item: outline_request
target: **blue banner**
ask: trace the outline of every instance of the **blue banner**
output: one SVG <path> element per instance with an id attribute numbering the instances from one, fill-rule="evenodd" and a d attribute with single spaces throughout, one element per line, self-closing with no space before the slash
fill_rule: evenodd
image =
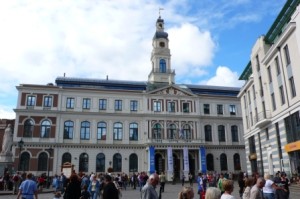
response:
<path id="1" fill-rule="evenodd" d="M 149 165 L 150 163 L 149 173 L 151 174 L 155 172 L 155 148 L 154 146 L 150 146 L 149 149 Z"/>
<path id="2" fill-rule="evenodd" d="M 203 173 L 207 173 L 206 157 L 206 149 L 204 147 L 200 147 L 200 158 L 201 172 Z"/>

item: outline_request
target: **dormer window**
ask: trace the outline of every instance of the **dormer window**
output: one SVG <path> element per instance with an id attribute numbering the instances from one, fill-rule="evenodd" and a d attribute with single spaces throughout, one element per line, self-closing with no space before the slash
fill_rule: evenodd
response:
<path id="1" fill-rule="evenodd" d="M 159 68 L 159 72 L 162 73 L 166 73 L 166 61 L 163 59 L 160 60 Z"/>

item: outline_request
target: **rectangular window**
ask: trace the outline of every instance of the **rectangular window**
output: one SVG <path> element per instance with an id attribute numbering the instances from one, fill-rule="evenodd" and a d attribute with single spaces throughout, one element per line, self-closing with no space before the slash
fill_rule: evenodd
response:
<path id="1" fill-rule="evenodd" d="M 161 102 L 158 101 L 154 101 L 153 107 L 155 112 L 160 112 L 161 110 Z"/>
<path id="2" fill-rule="evenodd" d="M 286 66 L 290 65 L 291 62 L 290 57 L 288 46 L 287 44 L 284 48 L 284 52 L 285 56 Z"/>
<path id="3" fill-rule="evenodd" d="M 279 88 L 281 100 L 281 103 L 282 105 L 285 104 L 285 98 L 283 86 L 280 86 Z"/>
<path id="4" fill-rule="evenodd" d="M 253 135 L 252 138 L 251 136 L 248 140 L 249 144 L 249 149 L 250 153 L 256 153 L 255 138 Z"/>
<path id="5" fill-rule="evenodd" d="M 269 140 L 269 131 L 267 127 L 265 130 L 266 138 L 266 140 Z"/>
<path id="6" fill-rule="evenodd" d="M 217 107 L 217 114 L 219 115 L 223 115 L 223 105 L 222 104 L 218 104 Z"/>
<path id="7" fill-rule="evenodd" d="M 190 112 L 190 108 L 189 105 L 191 104 L 187 103 L 183 103 L 183 112 L 185 113 L 189 113 Z"/>
<path id="8" fill-rule="evenodd" d="M 275 62 L 277 73 L 277 77 L 281 72 L 279 62 L 278 57 L 275 58 Z"/>
<path id="9" fill-rule="evenodd" d="M 121 111 L 122 109 L 122 100 L 115 100 L 115 110 L 117 111 Z"/>
<path id="10" fill-rule="evenodd" d="M 255 88 L 253 84 L 252 89 L 253 97 L 254 101 L 256 99 Z"/>
<path id="11" fill-rule="evenodd" d="M 291 96 L 294 97 L 296 96 L 296 90 L 294 81 L 293 77 L 290 77 L 289 82 L 290 84 Z"/>
<path id="12" fill-rule="evenodd" d="M 250 114 L 250 123 L 251 121 L 250 125 L 253 126 L 253 115 L 251 111 Z"/>
<path id="13" fill-rule="evenodd" d="M 137 111 L 138 107 L 138 101 L 134 100 L 131 100 L 130 103 L 130 111 Z"/>
<path id="14" fill-rule="evenodd" d="M 248 92 L 248 96 L 249 106 L 251 103 L 251 98 L 250 89 Z"/>
<path id="15" fill-rule="evenodd" d="M 231 132 L 232 138 L 232 142 L 238 142 L 239 140 L 238 131 L 238 127 L 236 125 L 232 125 L 234 126 L 231 126 Z"/>
<path id="16" fill-rule="evenodd" d="M 85 109 L 90 109 L 91 103 L 91 99 L 87 98 L 84 98 L 83 101 L 82 108 Z"/>
<path id="17" fill-rule="evenodd" d="M 99 110 L 106 110 L 107 106 L 107 100 L 105 99 L 99 99 Z"/>
<path id="18" fill-rule="evenodd" d="M 247 103 L 246 99 L 246 95 L 244 95 L 243 99 L 244 97 L 244 108 L 246 109 L 247 108 L 247 104 L 245 103 Z"/>
<path id="19" fill-rule="evenodd" d="M 260 92 L 261 97 L 265 95 L 264 94 L 262 83 L 262 79 L 260 76 L 259 78 Z"/>
<path id="20" fill-rule="evenodd" d="M 271 67 L 269 66 L 267 69 L 268 71 L 269 83 L 273 82 L 272 81 Z"/>
<path id="21" fill-rule="evenodd" d="M 210 105 L 208 104 L 204 104 L 204 114 L 210 114 Z"/>
<path id="22" fill-rule="evenodd" d="M 260 71 L 260 63 L 258 55 L 256 55 L 256 61 L 257 71 Z"/>
<path id="23" fill-rule="evenodd" d="M 29 95 L 28 97 L 27 95 L 27 104 L 25 105 L 30 106 L 35 106 L 36 100 L 36 96 Z"/>
<path id="24" fill-rule="evenodd" d="M 230 115 L 236 115 L 236 106 L 234 105 L 229 105 L 229 109 Z"/>
<path id="25" fill-rule="evenodd" d="M 168 102 L 168 112 L 175 112 L 175 102 Z"/>
<path id="26" fill-rule="evenodd" d="M 276 103 L 274 93 L 272 93 L 271 96 L 272 103 L 273 111 L 277 110 L 276 109 Z"/>
<path id="27" fill-rule="evenodd" d="M 44 96 L 43 106 L 46 107 L 52 107 L 52 96 Z"/>
<path id="28" fill-rule="evenodd" d="M 75 102 L 74 98 L 67 98 L 66 107 L 68 109 L 74 109 L 74 100 Z"/>

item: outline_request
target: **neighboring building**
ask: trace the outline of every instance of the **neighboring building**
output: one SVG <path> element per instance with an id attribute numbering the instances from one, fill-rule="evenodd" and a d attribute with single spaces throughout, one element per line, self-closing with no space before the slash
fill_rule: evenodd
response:
<path id="1" fill-rule="evenodd" d="M 300 121 L 299 116 L 300 112 L 300 54 L 299 50 L 300 44 L 300 13 L 299 0 L 288 0 L 268 32 L 265 36 L 259 37 L 252 49 L 251 59 L 240 78 L 247 81 L 239 93 L 243 114 L 244 135 L 247 158 L 247 169 L 249 173 L 257 172 L 262 173 L 267 172 L 272 175 L 278 171 L 295 172 L 300 165 Z"/>
<path id="2" fill-rule="evenodd" d="M 159 17 L 156 22 L 156 31 L 153 38 L 150 71 L 147 81 L 127 81 L 91 79 L 60 77 L 56 78 L 56 84 L 40 85 L 22 84 L 16 87 L 19 93 L 17 104 L 14 141 L 16 145 L 22 138 L 24 146 L 20 156 L 19 147 L 15 148 L 16 160 L 21 166 L 20 170 L 29 170 L 38 175 L 46 171 L 50 154 L 50 175 L 59 173 L 63 163 L 68 162 L 72 163 L 76 172 L 106 172 L 109 167 L 113 168 L 114 172 L 124 172 L 129 173 L 142 171 L 155 172 L 166 171 L 170 180 L 172 172 L 178 179 L 182 172 L 196 174 L 200 171 L 237 172 L 246 169 L 240 100 L 236 98 L 241 88 L 175 84 L 175 72 L 171 67 L 171 56 L 169 46 L 168 34 L 164 30 L 164 20 Z M 55 150 L 49 153 L 49 147 Z"/>

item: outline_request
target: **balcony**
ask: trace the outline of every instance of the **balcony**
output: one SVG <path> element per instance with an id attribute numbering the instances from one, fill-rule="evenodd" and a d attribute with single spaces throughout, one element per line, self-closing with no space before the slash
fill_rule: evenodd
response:
<path id="1" fill-rule="evenodd" d="M 256 126 L 257 128 L 261 128 L 265 126 L 270 123 L 271 123 L 271 112 L 269 111 L 264 111 L 266 112 L 261 112 L 257 114 L 254 118 L 255 123 L 256 121 Z"/>
<path id="2" fill-rule="evenodd" d="M 183 144 L 192 143 L 203 144 L 205 143 L 203 139 L 147 139 L 147 143 L 160 143 L 164 144 L 183 143 Z"/>

